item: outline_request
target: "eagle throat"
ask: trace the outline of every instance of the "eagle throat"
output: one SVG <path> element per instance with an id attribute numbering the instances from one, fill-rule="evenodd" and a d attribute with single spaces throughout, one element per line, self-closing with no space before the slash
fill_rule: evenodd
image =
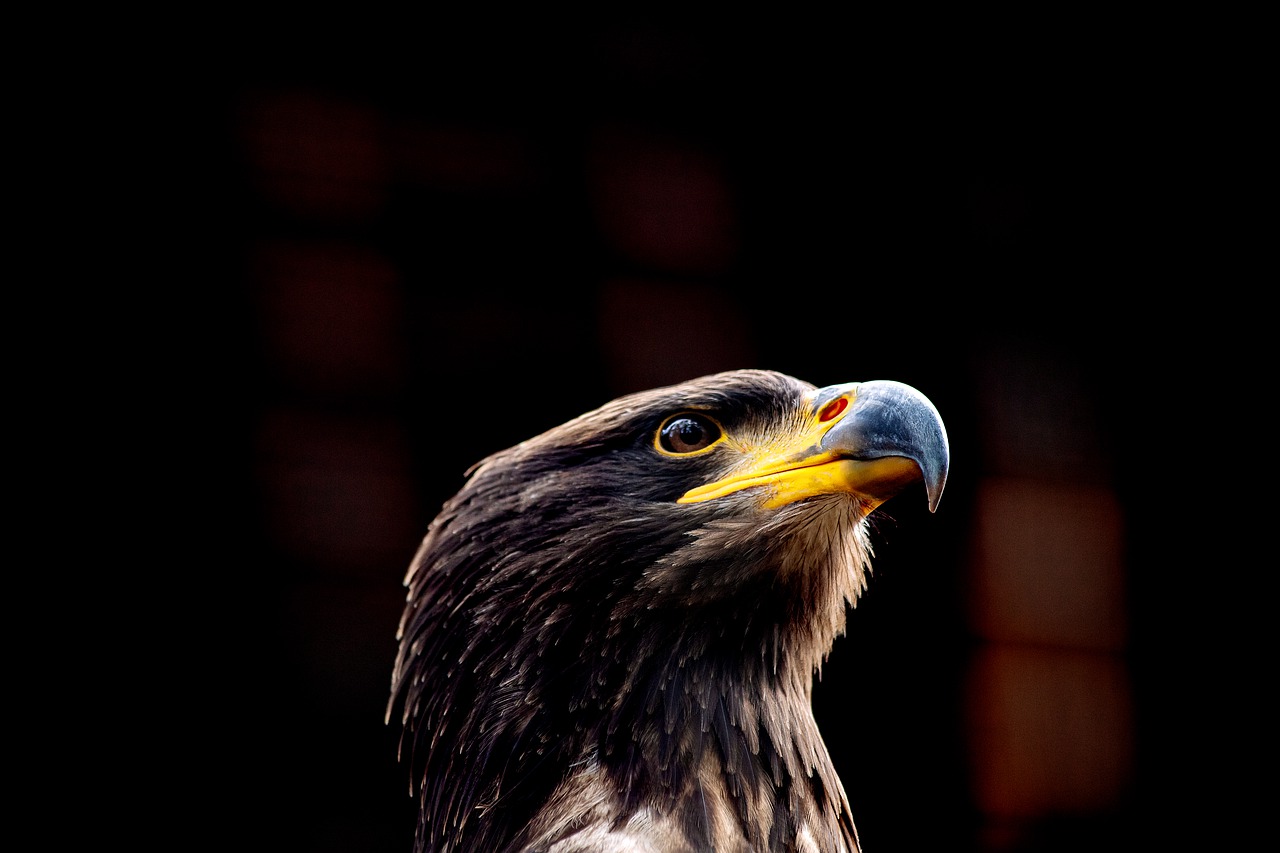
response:
<path id="1" fill-rule="evenodd" d="M 812 679 L 844 628 L 847 609 L 864 590 L 871 552 L 864 518 L 845 496 L 832 496 L 787 509 L 767 521 L 723 520 L 694 532 L 690 542 L 644 576 L 635 598 L 618 603 L 607 648 L 617 672 L 603 695 L 615 697 L 604 728 L 587 741 L 601 744 L 600 763 L 622 794 L 624 815 L 649 807 L 677 817 L 692 850 L 731 849 L 728 840 L 716 836 L 718 826 L 731 822 L 752 849 L 795 850 L 800 836 L 816 839 L 820 850 L 857 850 L 857 840 L 845 795 L 811 712 Z M 721 804 L 721 820 L 706 815 L 706 800 Z"/>
<path id="2" fill-rule="evenodd" d="M 412 654 L 397 665 L 405 701 L 405 736 L 421 765 L 420 850 L 429 850 L 450 833 L 475 840 L 474 850 L 546 849 L 594 824 L 620 824 L 622 816 L 644 814 L 671 826 L 688 850 L 731 849 L 735 838 L 755 849 L 786 850 L 808 836 L 823 850 L 858 850 L 848 802 L 811 713 L 812 679 L 844 627 L 846 609 L 864 589 L 871 553 L 864 519 L 847 496 L 830 496 L 776 512 L 765 520 L 721 514 L 664 549 L 633 529 L 634 553 L 609 565 L 600 542 L 562 542 L 556 553 L 577 556 L 547 560 L 545 547 L 490 555 L 445 520 L 428 534 L 417 561 L 433 562 L 413 596 L 420 605 L 404 628 Z M 565 788 L 584 783 L 564 768 L 595 774 L 585 812 L 555 807 L 570 800 Z M 484 565 L 471 584 L 442 583 L 450 573 L 460 579 Z M 468 785 L 450 784 L 465 768 Z"/>

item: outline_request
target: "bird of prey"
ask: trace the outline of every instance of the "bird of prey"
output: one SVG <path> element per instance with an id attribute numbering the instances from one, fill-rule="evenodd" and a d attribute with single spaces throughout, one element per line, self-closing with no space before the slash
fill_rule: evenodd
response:
<path id="1" fill-rule="evenodd" d="M 812 680 L 845 626 L 847 608 L 865 590 L 872 552 L 868 514 L 905 488 L 922 481 L 930 509 L 935 510 L 948 475 L 949 449 L 944 424 L 932 403 L 916 389 L 894 381 L 855 382 L 819 388 L 775 371 L 741 369 L 622 397 L 479 462 L 430 525 L 409 569 L 386 721 L 400 708 L 400 757 L 410 768 L 418 815 L 413 849 L 419 853 L 747 853 L 857 853 L 860 848 L 847 797 L 812 715 Z"/>

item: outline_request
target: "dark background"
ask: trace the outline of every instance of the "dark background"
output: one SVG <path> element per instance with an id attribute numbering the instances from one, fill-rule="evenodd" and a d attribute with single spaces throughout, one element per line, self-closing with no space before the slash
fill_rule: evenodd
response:
<path id="1" fill-rule="evenodd" d="M 886 505 L 873 577 L 816 689 L 815 706 L 870 851 L 1182 848 L 1236 832 L 1255 808 L 1217 764 L 1253 752 L 1251 701 L 1235 699 L 1252 648 L 1236 637 L 1257 580 L 1243 569 L 1224 571 L 1247 506 L 1229 495 L 1264 417 L 1239 395 L 1265 350 L 1263 284 L 1243 252 L 1262 231 L 1251 215 L 1256 112 L 1241 92 L 1252 58 L 1223 50 L 1217 35 L 1035 24 L 1014 37 L 972 21 L 977 36 L 878 24 L 726 27 L 719 21 L 493 26 L 359 21 L 267 29 L 223 20 L 192 56 L 170 43 L 141 102 L 154 130 L 128 146 L 153 177 L 161 287 L 139 305 L 144 327 L 162 342 L 148 349 L 142 444 L 163 449 L 150 492 L 160 571 L 136 591 L 170 601 L 135 624 L 149 702 L 132 703 L 128 680 L 105 688 L 159 748 L 151 829 L 184 845 L 296 850 L 409 850 L 414 810 L 385 711 L 405 569 L 430 519 L 473 461 L 626 392 L 738 366 L 775 368 L 820 385 L 881 377 L 912 383 L 937 403 L 950 431 L 954 468 L 937 515 L 912 492 Z M 1112 653 L 1128 673 L 1133 716 L 1126 782 L 1105 803 L 992 818 L 974 792 L 977 749 L 965 707 L 970 658 L 983 641 L 971 617 L 977 495 L 990 476 L 1100 490 L 1116 500 L 1123 532 L 1124 641 Z M 184 73 L 161 85 L 169 60 Z"/>

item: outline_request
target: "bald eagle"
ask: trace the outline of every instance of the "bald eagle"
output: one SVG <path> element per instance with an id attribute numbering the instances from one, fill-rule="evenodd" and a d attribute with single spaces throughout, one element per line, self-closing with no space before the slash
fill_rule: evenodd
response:
<path id="1" fill-rule="evenodd" d="M 882 502 L 921 480 L 933 511 L 943 491 L 950 457 L 945 427 L 932 402 L 910 386 L 887 380 L 818 387 L 776 372 L 742 369 L 623 397 L 479 462 L 430 525 L 408 572 L 386 721 L 400 708 L 400 757 L 410 768 L 418 815 L 413 849 L 419 853 L 658 853 L 764 851 L 858 852 L 859 842 L 847 799 L 811 712 L 812 679 L 845 625 L 846 609 L 866 587 L 872 549 L 867 518 Z"/>

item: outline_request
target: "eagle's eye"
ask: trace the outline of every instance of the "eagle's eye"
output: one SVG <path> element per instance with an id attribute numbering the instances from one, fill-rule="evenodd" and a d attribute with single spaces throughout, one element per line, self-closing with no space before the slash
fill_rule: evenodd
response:
<path id="1" fill-rule="evenodd" d="M 687 454 L 706 449 L 722 437 L 722 431 L 718 424 L 706 416 L 694 413 L 684 413 L 671 418 L 660 428 L 658 436 L 658 444 L 661 450 L 673 454 Z"/>

